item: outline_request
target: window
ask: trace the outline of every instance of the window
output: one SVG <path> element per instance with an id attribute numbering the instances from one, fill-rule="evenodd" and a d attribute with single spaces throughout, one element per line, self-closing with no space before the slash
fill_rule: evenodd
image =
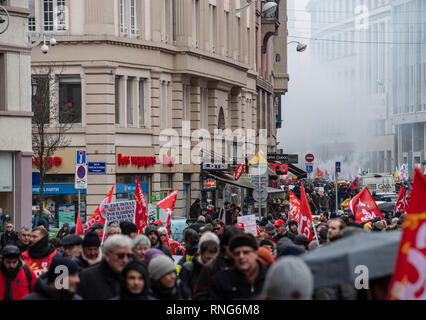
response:
<path id="1" fill-rule="evenodd" d="M 35 81 L 37 87 L 36 92 L 32 91 L 32 111 L 34 115 L 32 119 L 33 123 L 38 124 L 49 124 L 50 120 L 50 112 L 51 114 L 50 105 L 50 87 L 49 78 L 46 76 L 35 76 L 37 77 L 32 77 L 32 81 Z"/>
<path id="2" fill-rule="evenodd" d="M 172 174 L 160 174 L 160 193 L 161 199 L 165 198 L 172 190 Z"/>
<path id="3" fill-rule="evenodd" d="M 6 95 L 6 80 L 5 59 L 5 55 L 4 53 L 0 53 L 0 111 L 2 111 L 6 110 L 6 103 L 5 99 Z"/>
<path id="4" fill-rule="evenodd" d="M 210 41 L 211 49 L 214 53 L 215 52 L 216 46 L 216 6 L 209 4 L 210 25 Z"/>
<path id="5" fill-rule="evenodd" d="M 198 48 L 199 42 L 199 0 L 192 0 L 192 32 L 193 46 Z"/>
<path id="6" fill-rule="evenodd" d="M 126 25 L 125 18 L 125 0 L 120 0 L 120 33 L 122 34 L 126 34 L 127 32 L 127 28 L 124 26 Z"/>
<path id="7" fill-rule="evenodd" d="M 237 36 L 235 39 L 235 48 L 236 56 L 237 60 L 239 60 L 240 54 L 240 50 L 241 32 L 241 25 L 240 18 L 238 17 L 236 17 L 236 24 L 237 32 Z"/>
<path id="8" fill-rule="evenodd" d="M 139 112 L 139 119 L 138 117 L 139 123 L 139 127 L 143 127 L 144 126 L 145 116 L 145 100 L 144 89 L 145 81 L 143 80 L 139 80 L 139 104 L 139 108 L 138 106 Z"/>
<path id="9" fill-rule="evenodd" d="M 230 40 L 229 33 L 229 13 L 225 11 L 224 13 L 225 23 L 224 30 L 225 34 L 224 41 L 225 52 L 225 56 L 228 56 L 229 54 L 229 38 Z"/>
<path id="10" fill-rule="evenodd" d="M 120 122 L 120 76 L 116 76 L 115 79 L 115 124 L 119 124 Z"/>
<path id="11" fill-rule="evenodd" d="M 127 80 L 127 106 L 126 110 L 127 120 L 127 124 L 129 127 L 133 126 L 133 82 L 133 78 L 130 78 L 130 76 Z"/>
<path id="12" fill-rule="evenodd" d="M 55 31 L 66 30 L 65 7 L 65 0 L 43 0 L 43 29 L 46 31 Z"/>
<path id="13" fill-rule="evenodd" d="M 137 36 L 139 35 L 139 31 L 137 27 L 137 13 L 136 0 L 130 0 L 130 13 L 131 31 L 131 35 L 133 36 Z"/>
<path id="14" fill-rule="evenodd" d="M 81 82 L 80 78 L 59 78 L 59 123 L 81 123 L 82 116 L 81 93 Z"/>

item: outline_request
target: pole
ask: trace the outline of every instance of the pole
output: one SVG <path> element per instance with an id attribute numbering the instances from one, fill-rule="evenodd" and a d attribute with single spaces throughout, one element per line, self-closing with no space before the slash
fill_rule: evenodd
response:
<path id="1" fill-rule="evenodd" d="M 103 232 L 101 245 L 103 245 L 105 237 L 106 231 L 108 221 L 106 218 L 105 222 Z"/>
<path id="2" fill-rule="evenodd" d="M 80 189 L 78 189 L 78 214 L 80 214 Z M 87 211 L 86 209 L 85 222 L 87 221 Z"/>
<path id="3" fill-rule="evenodd" d="M 261 182 L 260 167 L 258 167 L 258 178 L 259 176 L 258 183 L 259 181 L 258 187 L 259 195 L 263 195 L 261 193 Z M 263 201 L 262 202 L 262 198 L 261 196 L 259 203 L 259 219 L 261 219 L 261 208 Z"/>
<path id="4" fill-rule="evenodd" d="M 336 171 L 335 172 L 335 176 L 336 192 L 336 213 L 337 215 L 338 207 L 338 185 L 337 181 L 338 179 L 338 175 Z"/>
<path id="5" fill-rule="evenodd" d="M 317 234 L 316 227 L 317 226 L 313 225 L 313 228 L 316 240 L 318 247 L 320 245 L 319 242 L 318 235 Z"/>

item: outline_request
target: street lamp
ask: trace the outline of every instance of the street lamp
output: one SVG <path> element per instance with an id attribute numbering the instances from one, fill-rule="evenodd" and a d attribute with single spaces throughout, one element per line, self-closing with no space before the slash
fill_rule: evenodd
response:
<path id="1" fill-rule="evenodd" d="M 271 13 L 275 11 L 277 7 L 277 3 L 275 2 L 266 2 L 262 8 L 262 12 L 263 14 L 267 14 Z M 244 6 L 236 9 L 236 13 L 239 13 L 247 9 L 252 3 L 260 1 L 260 2 L 264 2 L 267 0 L 250 0 L 250 2 Z"/>
<path id="2" fill-rule="evenodd" d="M 299 42 L 300 41 L 290 41 L 292 42 L 288 42 L 287 44 L 296 43 L 298 44 L 296 48 L 297 52 L 302 52 L 306 50 L 307 48 L 307 44 Z"/>
<path id="3" fill-rule="evenodd" d="M 8 29 L 10 20 L 10 17 L 8 12 L 4 6 L 0 6 L 0 13 L 2 10 L 5 14 L 7 18 L 7 20 L 3 19 L 1 15 L 0 18 L 0 24 L 3 24 L 4 22 L 8 22 L 7 23 L 3 30 L 0 30 L 0 34 L 2 34 Z"/>
<path id="4" fill-rule="evenodd" d="M 49 47 L 46 43 L 46 37 L 49 37 L 49 43 L 52 47 L 56 45 L 57 43 L 55 36 L 57 33 L 54 31 L 44 31 L 40 32 L 36 31 L 28 31 L 26 32 L 27 40 L 27 46 L 31 48 L 38 46 L 42 41 L 44 43 L 42 44 L 41 49 L 42 53 L 47 54 L 49 49 Z M 33 43 L 33 37 L 35 36 L 37 37 Z"/>

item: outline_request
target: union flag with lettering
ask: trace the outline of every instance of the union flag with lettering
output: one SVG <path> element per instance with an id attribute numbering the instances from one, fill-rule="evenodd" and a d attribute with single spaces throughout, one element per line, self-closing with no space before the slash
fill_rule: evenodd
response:
<path id="1" fill-rule="evenodd" d="M 403 229 L 398 251 L 395 267 L 390 286 L 389 295 L 389 299 L 394 300 L 426 300 L 426 200 L 426 179 L 420 170 L 416 168 L 414 179 L 413 188 L 411 192 L 410 202 L 407 213 L 404 217 Z"/>
<path id="2" fill-rule="evenodd" d="M 87 231 L 91 226 L 95 223 L 99 222 L 103 224 L 104 224 L 106 220 L 105 213 L 105 204 L 107 204 L 111 203 L 113 196 L 115 185 L 113 185 L 105 197 L 100 203 L 97 208 L 84 225 Z"/>
<path id="3" fill-rule="evenodd" d="M 367 187 L 365 187 L 354 197 L 353 197 L 348 206 L 352 212 L 355 217 L 355 222 L 359 223 L 361 224 L 372 220 L 379 216 L 382 221 L 383 217 L 380 210 L 377 205 L 374 199 L 371 195 Z"/>
<path id="4" fill-rule="evenodd" d="M 395 212 L 397 212 L 401 210 L 407 211 L 408 207 L 408 202 L 406 196 L 406 192 L 404 188 L 402 187 L 400 187 L 400 188 L 397 199 L 395 204 L 394 211 Z"/>
<path id="5" fill-rule="evenodd" d="M 312 223 L 313 221 L 310 207 L 307 198 L 305 190 L 305 189 L 302 182 L 301 185 L 300 207 L 300 221 L 298 225 L 298 233 L 300 234 L 304 234 L 307 238 L 309 241 L 313 240 L 312 227 Z"/>
<path id="6" fill-rule="evenodd" d="M 289 192 L 290 196 L 290 203 L 289 220 L 293 220 L 297 221 L 298 224 L 300 224 L 300 201 L 294 193 L 290 190 Z"/>
<path id="7" fill-rule="evenodd" d="M 176 202 L 178 189 L 176 189 L 165 198 L 155 203 L 155 205 L 157 205 L 164 209 L 167 213 L 167 217 L 166 228 L 168 231 L 169 236 L 171 232 L 171 218 L 173 214 L 175 205 Z"/>
<path id="8" fill-rule="evenodd" d="M 148 224 L 148 216 L 147 203 L 144 196 L 142 189 L 140 185 L 138 177 L 136 175 L 136 183 L 135 196 L 136 206 L 135 219 L 135 223 L 137 226 L 138 230 L 137 234 L 142 234 L 143 232 L 144 227 Z"/>

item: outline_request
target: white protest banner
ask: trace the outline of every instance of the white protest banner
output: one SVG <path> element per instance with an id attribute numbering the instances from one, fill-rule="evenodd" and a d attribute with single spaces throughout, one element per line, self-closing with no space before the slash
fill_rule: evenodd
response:
<path id="1" fill-rule="evenodd" d="M 105 204 L 105 213 L 108 223 L 108 224 L 113 223 L 119 225 L 123 221 L 128 221 L 134 223 L 135 212 L 136 208 L 136 201 L 132 200 L 133 201 L 128 201 L 114 202 L 109 204 Z"/>
<path id="2" fill-rule="evenodd" d="M 239 222 L 243 223 L 245 233 L 249 233 L 256 237 L 257 235 L 256 220 L 255 215 L 248 215 L 244 216 L 241 216 L 237 217 L 237 222 Z"/>

